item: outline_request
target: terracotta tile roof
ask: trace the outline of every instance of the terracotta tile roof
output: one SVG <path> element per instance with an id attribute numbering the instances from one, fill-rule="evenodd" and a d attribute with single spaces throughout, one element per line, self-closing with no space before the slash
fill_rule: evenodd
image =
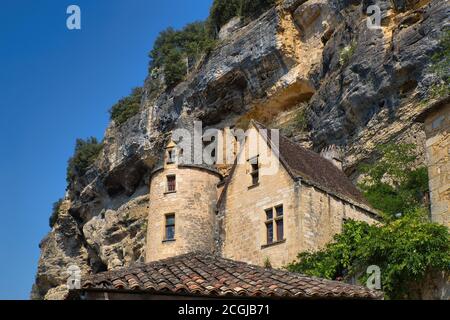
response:
<path id="1" fill-rule="evenodd" d="M 343 198 L 361 206 L 368 211 L 374 211 L 370 207 L 367 201 L 356 187 L 344 173 L 328 160 L 318 154 L 299 145 L 280 134 L 278 152 L 280 160 L 289 173 L 295 178 L 299 178 L 322 189 L 327 192 Z M 253 123 L 258 130 L 267 128 L 255 121 Z"/>
<path id="2" fill-rule="evenodd" d="M 268 269 L 239 262 L 204 253 L 195 252 L 147 264 L 138 265 L 124 270 L 110 271 L 94 275 L 84 281 L 82 285 L 83 290 L 126 291 L 134 291 L 138 293 L 161 294 L 188 295 L 215 297 L 263 297 L 305 299 L 323 298 L 334 299 L 381 299 L 382 295 L 378 292 L 370 290 L 364 287 L 351 285 L 339 282 L 304 276 L 299 274 L 280 270 Z"/>

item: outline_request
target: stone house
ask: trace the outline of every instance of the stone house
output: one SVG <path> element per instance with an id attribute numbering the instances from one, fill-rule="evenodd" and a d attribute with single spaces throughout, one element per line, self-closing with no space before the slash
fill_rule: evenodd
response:
<path id="1" fill-rule="evenodd" d="M 251 147 L 249 136 L 233 145 L 233 154 L 239 149 L 225 179 L 217 165 L 194 164 L 176 160 L 179 149 L 173 141 L 168 144 L 164 160 L 158 168 L 153 171 L 150 184 L 150 204 L 147 243 L 147 262 L 155 261 L 198 250 L 217 254 L 227 258 L 259 265 L 269 262 L 274 267 L 280 267 L 294 261 L 299 252 L 318 249 L 330 241 L 334 235 L 340 231 L 346 219 L 362 220 L 371 223 L 376 222 L 377 216 L 354 185 L 340 169 L 338 159 L 327 159 L 294 143 L 285 137 L 279 136 L 276 147 L 270 136 L 269 131 L 260 124 L 253 122 L 247 132 L 254 132 L 254 137 L 264 143 Z M 261 146 L 267 145 L 265 158 L 268 165 L 277 169 L 265 175 Z"/>
<path id="2" fill-rule="evenodd" d="M 238 140 L 232 133 L 231 144 L 220 144 L 221 136 L 216 136 L 214 147 L 208 151 L 215 160 L 203 162 L 192 161 L 191 142 L 181 145 L 180 141 L 173 139 L 168 143 L 160 163 L 151 174 L 146 256 L 146 263 L 126 270 L 112 271 L 92 276 L 84 282 L 83 289 L 71 293 L 70 298 L 101 299 L 162 299 L 168 298 L 249 297 L 360 299 L 380 299 L 381 294 L 359 286 L 307 277 L 277 269 L 295 260 L 300 251 L 316 250 L 332 240 L 333 236 L 341 231 L 343 224 L 348 218 L 376 224 L 378 216 L 341 169 L 341 163 L 335 148 L 327 149 L 322 156 L 303 148 L 276 132 L 268 130 L 253 120 L 246 134 Z M 219 161 L 225 154 L 230 155 L 231 163 Z M 267 269 L 269 264 L 276 269 Z M 230 129 L 222 131 L 231 134 Z"/>

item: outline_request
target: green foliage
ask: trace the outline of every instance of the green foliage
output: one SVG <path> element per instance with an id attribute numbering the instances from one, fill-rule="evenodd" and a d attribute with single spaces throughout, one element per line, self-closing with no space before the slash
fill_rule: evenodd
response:
<path id="1" fill-rule="evenodd" d="M 298 255 L 298 260 L 288 266 L 289 270 L 315 276 L 336 279 L 355 277 L 363 284 L 367 279 L 366 269 L 372 265 L 381 267 L 383 290 L 390 299 L 408 298 L 408 290 L 414 283 L 419 282 L 431 271 L 450 271 L 450 239 L 447 227 L 431 223 L 427 219 L 428 211 L 424 207 L 422 201 L 424 193 L 428 190 L 427 168 L 414 168 L 415 154 L 415 146 L 407 144 L 389 144 L 378 148 L 382 156 L 376 163 L 361 167 L 366 177 L 361 187 L 372 206 L 385 212 L 385 225 L 370 225 L 363 222 L 349 221 L 344 225 L 342 233 L 335 236 L 334 241 L 318 252 L 303 252 Z M 396 217 L 396 213 L 403 213 L 400 218 Z"/>
<path id="2" fill-rule="evenodd" d="M 271 6 L 275 4 L 276 0 L 214 0 L 210 10 L 210 14 L 206 22 L 196 22 L 186 25 L 183 29 L 179 30 L 169 28 L 161 32 L 155 42 L 153 48 L 149 54 L 151 59 L 150 66 L 150 72 L 153 76 L 156 70 L 163 70 L 165 81 L 168 88 L 172 88 L 185 79 L 189 70 L 200 58 L 203 54 L 207 54 L 215 47 L 217 35 L 221 27 L 234 17 L 242 15 L 244 17 L 252 17 L 263 12 Z"/>
<path id="3" fill-rule="evenodd" d="M 435 84 L 430 88 L 429 95 L 429 99 L 436 99 L 450 95 L 450 28 L 447 28 L 444 32 L 440 40 L 439 49 L 431 58 L 431 71 L 437 75 L 440 81 L 440 82 Z"/>
<path id="4" fill-rule="evenodd" d="M 52 213 L 49 219 L 49 224 L 50 228 L 53 228 L 58 218 L 61 205 L 63 201 L 63 199 L 59 199 L 58 201 L 53 204 Z"/>
<path id="5" fill-rule="evenodd" d="M 272 265 L 270 260 L 267 256 L 264 261 L 264 268 L 268 269 L 272 269 Z"/>
<path id="6" fill-rule="evenodd" d="M 219 31 L 221 27 L 234 17 L 241 16 L 244 18 L 252 18 L 258 16 L 276 4 L 277 0 L 214 0 L 214 1 L 210 10 L 210 14 L 208 20 L 211 35 L 215 37 Z"/>
<path id="7" fill-rule="evenodd" d="M 388 298 L 395 299 L 408 298 L 408 287 L 420 281 L 431 271 L 450 271 L 450 239 L 448 229 L 444 226 L 427 222 L 424 210 L 417 210 L 397 219 L 392 219 L 382 226 L 369 225 L 364 222 L 349 221 L 344 225 L 342 233 L 335 236 L 333 242 L 329 244 L 322 250 L 314 253 L 309 252 L 299 253 L 297 261 L 287 266 L 290 271 L 331 279 L 338 279 L 354 277 L 358 278 L 361 284 L 367 280 L 366 270 L 370 265 L 378 265 L 381 270 L 382 289 Z"/>
<path id="8" fill-rule="evenodd" d="M 339 62 L 341 66 L 343 66 L 347 65 L 353 55 L 354 55 L 356 48 L 357 45 L 355 41 L 353 41 L 353 42 L 345 47 L 340 51 L 339 58 Z"/>
<path id="9" fill-rule="evenodd" d="M 255 17 L 260 15 L 265 11 L 276 4 L 276 0 L 242 0 L 240 13 L 242 17 L 247 18 Z"/>
<path id="10" fill-rule="evenodd" d="M 234 17 L 239 16 L 241 5 L 242 0 L 214 0 L 210 10 L 208 21 L 211 36 L 215 37 L 218 33 L 221 27 Z"/>
<path id="11" fill-rule="evenodd" d="M 70 185 L 77 176 L 83 176 L 86 172 L 88 168 L 92 165 L 99 154 L 103 147 L 103 144 L 98 142 L 94 136 L 85 140 L 81 139 L 77 139 L 75 149 L 74 155 L 70 158 L 68 162 L 67 175 L 67 181 Z"/>
<path id="12" fill-rule="evenodd" d="M 196 22 L 187 25 L 181 30 L 176 30 L 169 28 L 161 32 L 156 40 L 153 48 L 149 55 L 151 59 L 150 67 L 153 71 L 156 68 L 163 68 L 167 87 L 172 87 L 185 79 L 188 69 L 188 64 L 196 61 L 200 58 L 202 54 L 207 53 L 214 47 L 215 42 L 210 36 L 206 27 L 206 23 L 202 22 Z"/>
<path id="13" fill-rule="evenodd" d="M 139 87 L 138 88 L 134 88 L 132 92 L 129 96 L 122 99 L 117 103 L 110 109 L 110 118 L 119 126 L 126 122 L 130 118 L 135 115 L 139 112 L 140 105 L 143 93 L 143 89 Z"/>
<path id="14" fill-rule="evenodd" d="M 373 164 L 360 166 L 360 171 L 366 175 L 363 181 L 359 186 L 363 191 L 365 196 L 374 208 L 380 210 L 389 216 L 392 216 L 398 213 L 404 213 L 422 207 L 425 194 L 428 190 L 428 173 L 425 167 L 414 168 L 414 163 L 416 159 L 415 152 L 415 146 L 410 144 L 388 144 L 377 148 L 381 154 L 381 159 Z"/>
<path id="15" fill-rule="evenodd" d="M 303 131 L 307 129 L 307 125 L 308 125 L 306 116 L 307 110 L 305 106 L 301 106 L 303 107 L 296 113 L 294 121 L 295 123 L 296 128 L 297 128 L 301 131 Z"/>

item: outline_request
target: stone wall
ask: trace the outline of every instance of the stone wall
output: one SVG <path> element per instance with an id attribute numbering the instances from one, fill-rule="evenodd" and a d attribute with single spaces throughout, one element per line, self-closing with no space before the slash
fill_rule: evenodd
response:
<path id="1" fill-rule="evenodd" d="M 450 104 L 447 104 L 428 115 L 425 121 L 425 130 L 427 138 L 426 143 L 426 149 L 428 161 L 430 190 L 431 194 L 431 207 L 432 221 L 443 224 L 450 228 L 450 214 L 449 210 L 450 206 L 450 130 Z"/>
<path id="2" fill-rule="evenodd" d="M 227 258 L 259 265 L 263 265 L 268 258 L 272 267 L 281 267 L 295 260 L 299 252 L 310 250 L 316 250 L 332 240 L 333 236 L 341 230 L 344 219 L 362 220 L 372 224 L 376 221 L 362 210 L 316 188 L 294 180 L 279 162 L 279 171 L 274 175 L 261 176 L 258 186 L 252 186 L 248 164 L 243 164 L 246 160 L 256 156 L 258 152 L 246 151 L 239 155 L 239 160 L 231 180 L 226 191 L 226 202 L 222 205 L 223 227 L 223 234 L 222 255 Z M 284 240 L 267 246 L 265 209 L 274 208 L 283 204 L 284 214 Z M 248 149 L 248 145 L 244 145 L 244 150 Z M 275 161 L 279 161 L 274 157 L 270 157 Z"/>
<path id="3" fill-rule="evenodd" d="M 152 177 L 150 187 L 150 205 L 148 219 L 147 250 L 146 261 L 150 262 L 194 251 L 212 252 L 214 248 L 214 224 L 217 194 L 217 185 L 220 180 L 219 175 L 203 169 L 178 167 L 173 165 L 155 173 Z M 165 218 L 166 214 L 175 214 L 175 241 L 165 241 Z M 167 175 L 176 175 L 176 193 L 167 193 Z"/>
<path id="4" fill-rule="evenodd" d="M 273 267 L 279 267 L 291 261 L 298 252 L 298 246 L 301 242 L 299 231 L 300 224 L 296 200 L 298 191 L 288 173 L 280 168 L 278 175 L 268 176 L 261 176 L 259 186 L 251 187 L 251 178 L 245 165 L 238 165 L 227 190 L 224 215 L 224 238 L 222 254 L 225 258 L 261 265 L 268 257 Z M 265 210 L 282 204 L 284 211 L 284 230 L 286 241 L 266 248 L 261 248 L 266 244 L 266 230 L 265 225 L 266 217 Z"/>
<path id="5" fill-rule="evenodd" d="M 304 184 L 301 186 L 300 199 L 300 214 L 303 221 L 301 233 L 304 234 L 302 250 L 316 250 L 323 247 L 332 240 L 334 235 L 341 232 L 343 224 L 346 220 L 352 220 L 363 221 L 371 224 L 377 222 L 374 218 L 358 207 L 329 194 L 313 186 Z"/>

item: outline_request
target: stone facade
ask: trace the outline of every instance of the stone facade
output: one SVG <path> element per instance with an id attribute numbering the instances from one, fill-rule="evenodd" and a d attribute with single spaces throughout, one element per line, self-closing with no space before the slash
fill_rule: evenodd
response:
<path id="1" fill-rule="evenodd" d="M 429 109 L 427 113 L 422 116 L 425 128 L 426 138 L 426 149 L 428 165 L 431 207 L 431 216 L 433 221 L 450 227 L 450 135 L 450 107 L 449 98 L 445 101 L 439 102 Z"/>
<path id="2" fill-rule="evenodd" d="M 359 207 L 302 181 L 295 181 L 281 163 L 278 163 L 278 170 L 276 174 L 261 176 L 258 185 L 253 187 L 248 165 L 243 164 L 237 165 L 229 183 L 222 207 L 223 227 L 222 255 L 227 258 L 259 265 L 269 262 L 272 267 L 281 267 L 295 260 L 298 254 L 303 251 L 316 250 L 330 242 L 335 234 L 341 232 L 342 225 L 345 219 L 361 220 L 370 223 L 376 222 L 373 216 L 365 209 Z M 278 240 L 274 226 L 274 243 L 267 244 L 266 209 L 283 207 L 283 216 L 284 236 Z M 245 144 L 242 152 L 239 157 L 246 157 L 250 159 L 258 155 Z M 271 154 L 270 161 L 279 161 Z M 245 163 L 246 159 L 240 159 L 239 163 Z"/>
<path id="3" fill-rule="evenodd" d="M 226 258 L 258 265 L 263 265 L 269 262 L 272 267 L 279 268 L 295 260 L 299 252 L 319 249 L 332 240 L 333 236 L 341 231 L 345 218 L 375 223 L 377 218 L 368 207 L 335 194 L 305 180 L 297 179 L 286 168 L 272 148 L 266 156 L 262 156 L 261 144 L 249 144 L 248 137 L 242 145 L 228 177 L 224 181 L 219 172 L 211 168 L 173 163 L 167 163 L 167 155 L 163 165 L 152 174 L 150 185 L 150 209 L 148 221 L 147 250 L 146 261 L 150 262 L 194 251 L 199 251 L 218 254 Z M 175 239 L 166 239 L 166 218 L 168 214 L 175 214 Z M 313 156 L 325 162 L 325 169 L 341 172 L 331 163 L 315 154 Z M 168 180 L 169 176 L 176 177 L 176 191 L 168 191 Z M 256 181 L 251 174 L 256 170 L 260 172 Z M 176 150 L 175 145 L 171 142 L 166 150 Z M 257 137 L 262 138 L 258 130 L 254 130 Z M 268 209 L 272 210 L 272 217 L 267 216 Z M 268 167 L 277 169 L 270 172 Z"/>
<path id="4" fill-rule="evenodd" d="M 212 252 L 214 248 L 214 227 L 217 196 L 217 185 L 220 181 L 220 175 L 212 171 L 198 167 L 187 167 L 170 164 L 153 173 L 150 185 L 150 204 L 148 220 L 147 247 L 146 261 L 150 262 L 194 251 Z M 166 240 L 166 217 L 172 213 L 175 217 L 175 239 Z M 176 176 L 176 188 L 174 192 L 169 192 L 167 188 L 167 176 Z"/>

